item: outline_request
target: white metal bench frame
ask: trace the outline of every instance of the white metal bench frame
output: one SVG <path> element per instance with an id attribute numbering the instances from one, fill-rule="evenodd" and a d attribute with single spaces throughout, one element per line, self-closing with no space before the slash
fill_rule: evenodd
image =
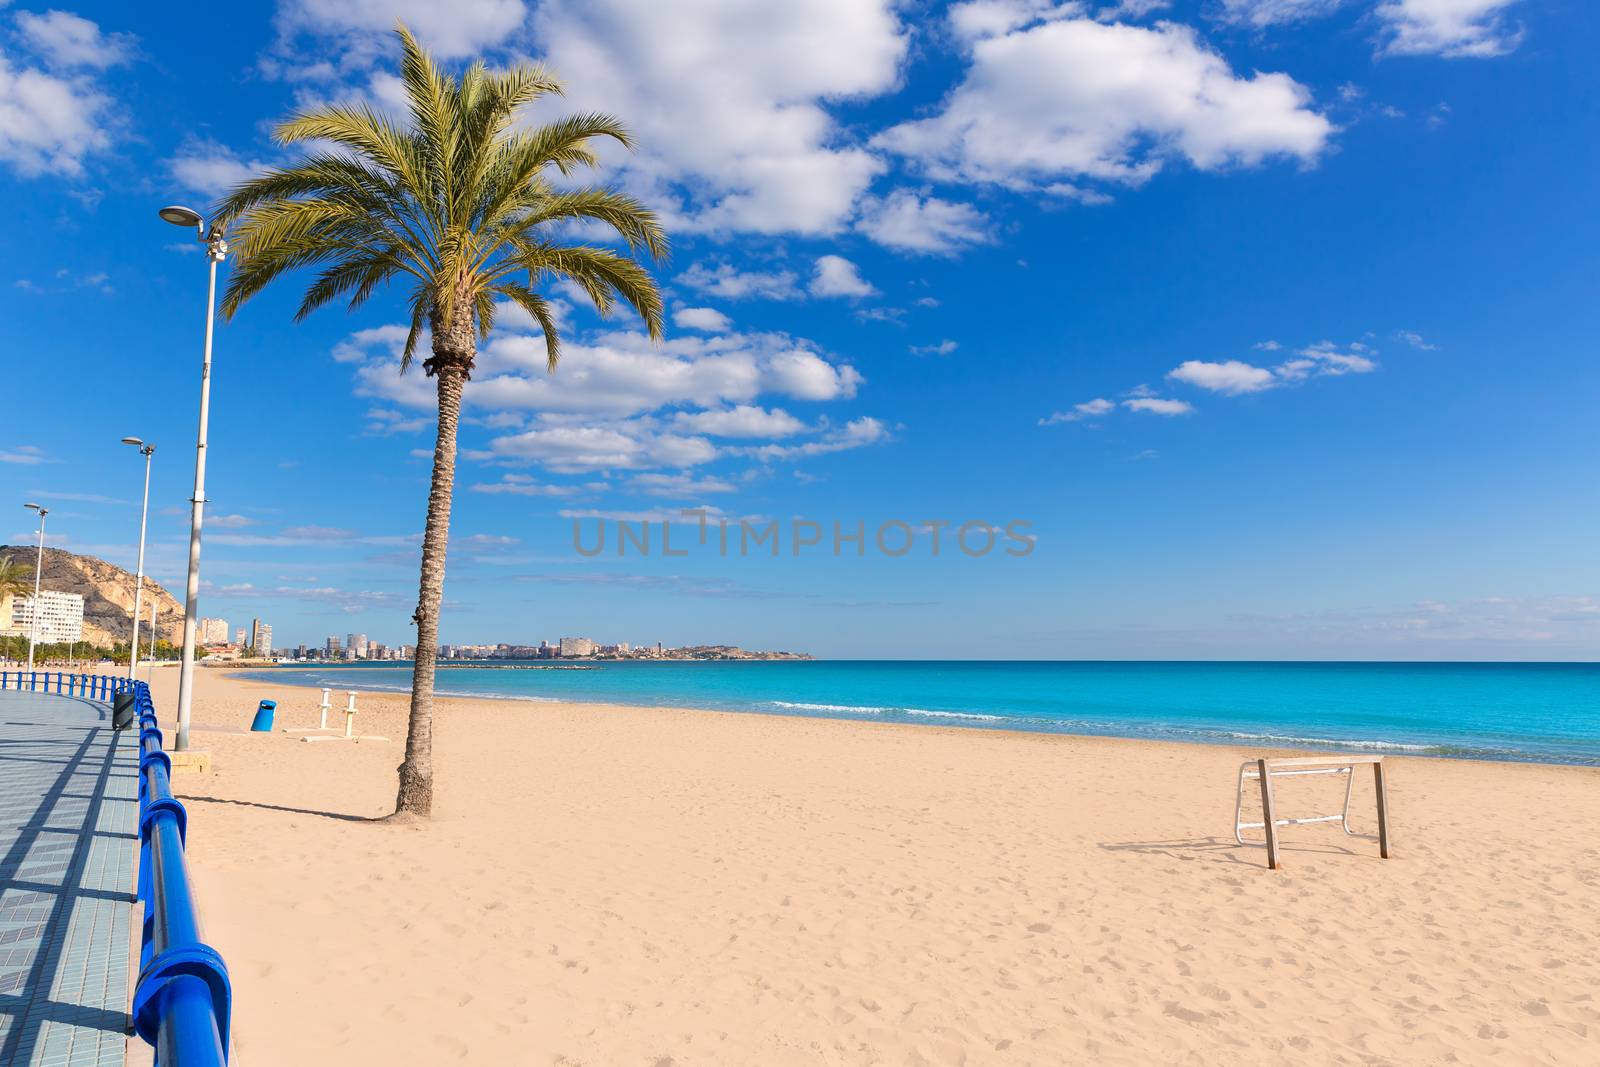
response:
<path id="1" fill-rule="evenodd" d="M 1382 756 L 1330 756 L 1250 760 L 1241 764 L 1236 792 L 1235 839 L 1242 846 L 1267 848 L 1269 869 L 1277 869 L 1281 866 L 1277 827 L 1338 821 L 1345 835 L 1355 836 L 1348 822 L 1356 767 L 1364 765 L 1373 766 L 1381 858 L 1388 859 L 1390 854 L 1386 794 Z M 1347 775 L 1343 807 L 1340 813 L 1296 818 L 1274 818 L 1273 779 L 1317 775 Z M 1260 789 L 1263 814 L 1263 822 L 1243 822 L 1243 806 L 1246 783 L 1257 780 Z M 1248 829 L 1263 829 L 1264 842 L 1246 841 L 1243 832 Z"/>

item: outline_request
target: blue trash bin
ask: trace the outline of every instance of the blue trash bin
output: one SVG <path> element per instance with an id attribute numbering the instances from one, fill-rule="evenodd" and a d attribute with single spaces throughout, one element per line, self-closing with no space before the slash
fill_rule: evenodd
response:
<path id="1" fill-rule="evenodd" d="M 259 705 L 250 730 L 257 732 L 270 732 L 273 728 L 276 704 L 275 700 L 262 700 Z"/>

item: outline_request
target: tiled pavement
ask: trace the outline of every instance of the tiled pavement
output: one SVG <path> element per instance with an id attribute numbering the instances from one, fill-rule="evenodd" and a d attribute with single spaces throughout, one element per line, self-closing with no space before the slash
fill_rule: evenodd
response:
<path id="1" fill-rule="evenodd" d="M 0 1067 L 121 1067 L 125 1063 L 130 992 L 129 975 L 137 843 L 137 731 L 112 732 L 107 706 L 80 698 L 0 690 Z"/>

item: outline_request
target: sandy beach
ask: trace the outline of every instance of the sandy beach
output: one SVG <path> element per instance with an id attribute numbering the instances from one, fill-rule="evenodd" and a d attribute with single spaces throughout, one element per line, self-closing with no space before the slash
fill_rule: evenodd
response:
<path id="1" fill-rule="evenodd" d="M 436 722 L 438 817 L 424 827 L 372 822 L 390 809 L 404 734 L 404 697 L 362 693 L 359 728 L 391 742 L 306 744 L 281 729 L 315 724 L 316 690 L 249 682 L 201 669 L 193 721 L 215 767 L 173 782 L 190 811 L 189 855 L 210 941 L 227 956 L 235 987 L 235 1063 L 644 1065 L 925 1064 L 1592 1063 L 1600 1026 L 1600 770 L 1568 767 L 1399 758 L 1389 764 L 1396 858 L 1380 861 L 1375 843 L 1323 825 L 1288 829 L 1284 871 L 1266 871 L 1263 850 L 1238 848 L 1230 836 L 1236 767 L 1257 750 L 598 705 L 443 699 Z M 1280 789 L 1279 803 L 1335 810 L 1330 779 Z M 278 699 L 278 733 L 240 734 L 260 697 Z M 176 670 L 155 671 L 154 694 L 164 720 L 175 706 Z M 1373 832 L 1371 782 L 1359 779 L 1354 804 L 1358 829 Z"/>

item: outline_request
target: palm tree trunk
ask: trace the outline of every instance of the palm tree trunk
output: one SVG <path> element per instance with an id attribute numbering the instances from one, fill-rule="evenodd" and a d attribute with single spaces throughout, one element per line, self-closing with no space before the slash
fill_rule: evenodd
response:
<path id="1" fill-rule="evenodd" d="M 415 619 L 417 627 L 411 702 L 404 762 L 400 765 L 396 813 L 429 817 L 433 803 L 432 722 L 440 608 L 445 570 L 457 445 L 457 430 L 466 371 L 463 364 L 452 359 L 441 359 L 437 364 L 438 425 L 428 509 L 422 549 L 419 601 Z"/>

